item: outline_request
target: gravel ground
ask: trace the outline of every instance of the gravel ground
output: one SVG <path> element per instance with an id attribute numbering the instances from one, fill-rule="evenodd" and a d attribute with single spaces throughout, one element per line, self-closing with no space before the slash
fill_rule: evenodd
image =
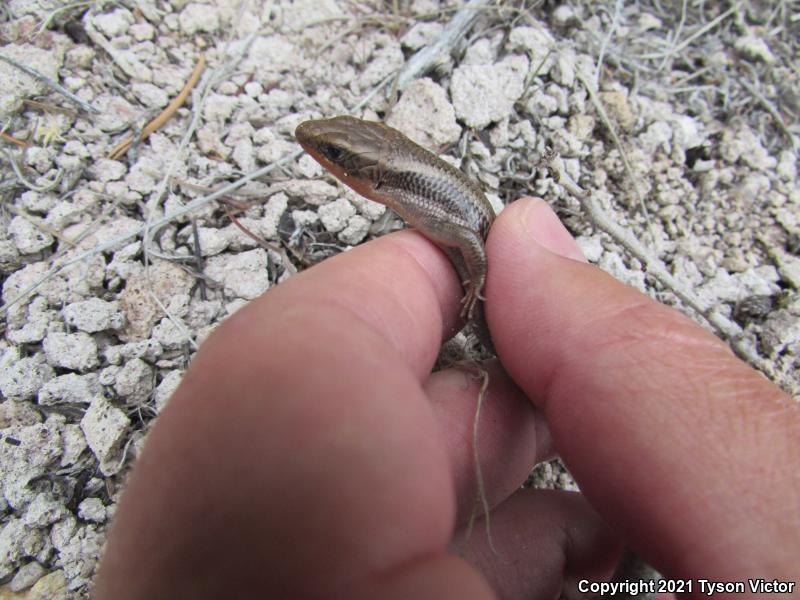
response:
<path id="1" fill-rule="evenodd" d="M 788 2 L 535 2 L 483 7 L 471 27 L 423 74 L 408 70 L 410 57 L 439 38 L 461 3 L 425 1 L 380 3 L 321 0 L 289 2 L 138 0 L 67 2 L 60 0 L 8 0 L 0 10 L 0 55 L 63 86 L 62 92 L 0 60 L 0 271 L 3 301 L 0 349 L 0 471 L 2 526 L 0 533 L 0 598 L 85 598 L 116 503 L 148 430 L 174 390 L 199 344 L 231 313 L 292 274 L 388 229 L 382 208 L 340 187 L 307 156 L 300 156 L 292 132 L 303 119 L 347 113 L 386 121 L 479 179 L 497 210 L 524 194 L 540 195 L 556 208 L 592 262 L 645 293 L 686 312 L 733 344 L 739 353 L 797 398 L 800 393 L 800 192 L 797 175 L 800 99 L 798 6 Z M 558 462 L 537 468 L 530 480 L 536 485 L 573 486 Z M 553 152 L 563 171 L 558 179 L 546 165 Z M 578 200 L 572 181 L 590 193 L 590 200 Z M 171 118 L 148 127 L 165 109 Z M 586 201 L 596 208 L 587 219 Z"/>

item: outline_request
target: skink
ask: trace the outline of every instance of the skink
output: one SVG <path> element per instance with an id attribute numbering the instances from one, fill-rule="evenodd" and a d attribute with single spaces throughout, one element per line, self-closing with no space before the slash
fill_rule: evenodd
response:
<path id="1" fill-rule="evenodd" d="M 381 123 L 344 116 L 302 122 L 296 129 L 296 138 L 306 152 L 341 181 L 365 197 L 386 205 L 393 210 L 408 224 L 417 230 L 443 250 L 455 267 L 465 291 L 461 316 L 471 322 L 477 336 L 486 349 L 494 355 L 494 348 L 484 313 L 482 292 L 486 279 L 488 265 L 484 243 L 494 216 L 494 211 L 480 188 L 460 171 L 396 130 Z"/>

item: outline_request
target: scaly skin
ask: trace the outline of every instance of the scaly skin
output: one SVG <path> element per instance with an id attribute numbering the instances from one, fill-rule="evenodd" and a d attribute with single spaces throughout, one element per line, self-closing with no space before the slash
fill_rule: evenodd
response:
<path id="1" fill-rule="evenodd" d="M 334 118 L 302 122 L 296 129 L 296 139 L 310 155 L 341 181 L 365 197 L 386 205 L 445 252 L 457 271 L 465 289 L 462 314 L 472 325 L 481 342 L 489 352 L 494 353 L 494 347 L 484 315 L 482 293 L 488 267 L 484 243 L 494 216 L 494 211 L 479 187 L 457 169 L 414 142 L 398 131 L 381 123 L 363 120 L 348 116 L 339 116 Z"/>

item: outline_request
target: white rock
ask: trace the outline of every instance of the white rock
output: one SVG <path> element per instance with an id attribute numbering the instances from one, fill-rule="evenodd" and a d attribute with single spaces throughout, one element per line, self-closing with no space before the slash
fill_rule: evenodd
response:
<path id="1" fill-rule="evenodd" d="M 93 399 L 80 424 L 88 445 L 101 464 L 109 460 L 116 451 L 127 432 L 130 425 L 130 421 L 124 412 L 114 407 L 103 396 L 98 396 Z"/>
<path id="2" fill-rule="evenodd" d="M 156 362 L 162 355 L 163 349 L 157 341 L 152 339 L 148 339 L 115 346 L 111 346 L 105 349 L 104 354 L 108 363 L 114 365 L 118 365 L 125 361 L 131 360 L 135 358 L 140 358 L 152 364 Z"/>
<path id="3" fill-rule="evenodd" d="M 572 25 L 579 21 L 579 16 L 573 7 L 567 4 L 561 4 L 553 10 L 552 15 L 553 24 L 559 27 L 567 27 Z"/>
<path id="4" fill-rule="evenodd" d="M 576 238 L 576 242 L 584 255 L 588 261 L 594 264 L 598 263 L 604 252 L 600 236 L 597 235 L 593 236 L 580 236 Z"/>
<path id="5" fill-rule="evenodd" d="M 8 519 L 0 532 L 0 576 L 4 577 L 8 575 L 13 571 L 15 563 L 21 558 L 23 544 L 29 535 L 29 531 L 25 526 L 21 519 L 12 517 Z"/>
<path id="6" fill-rule="evenodd" d="M 0 391 L 6 399 L 19 401 L 28 400 L 34 397 L 45 383 L 54 377 L 55 373 L 51 366 L 46 363 L 41 353 L 30 357 L 19 358 L 19 352 L 15 347 L 6 351 L 0 361 Z"/>
<path id="7" fill-rule="evenodd" d="M 180 383 L 185 372 L 181 370 L 172 370 L 167 373 L 157 387 L 155 391 L 155 407 L 157 412 L 160 413 L 166 405 Z"/>
<path id="8" fill-rule="evenodd" d="M 734 42 L 734 48 L 743 57 L 751 61 L 761 61 L 767 64 L 772 64 L 777 60 L 767 44 L 763 39 L 751 34 L 740 37 Z"/>
<path id="9" fill-rule="evenodd" d="M 43 342 L 43 347 L 49 363 L 54 366 L 84 372 L 95 367 L 99 364 L 97 353 L 97 346 L 93 338 L 84 332 L 69 334 L 58 332 L 50 332 Z"/>
<path id="10" fill-rule="evenodd" d="M 66 546 L 76 533 L 77 529 L 77 520 L 70 512 L 65 518 L 53 525 L 50 531 L 50 537 L 54 548 L 60 551 Z"/>
<path id="11" fill-rule="evenodd" d="M 207 257 L 219 254 L 228 248 L 230 241 L 230 237 L 226 234 L 225 230 L 215 228 L 203 227 L 197 227 L 197 233 L 198 241 L 202 256 Z"/>
<path id="12" fill-rule="evenodd" d="M 12 592 L 20 592 L 31 587 L 44 576 L 47 572 L 43 566 L 36 561 L 32 561 L 20 567 L 10 583 L 9 587 Z M 45 596 L 39 596 L 41 599 Z"/>
<path id="13" fill-rule="evenodd" d="M 146 107 L 150 109 L 157 108 L 164 108 L 169 102 L 169 98 L 166 92 L 162 89 L 151 83 L 145 82 L 139 83 L 132 83 L 131 90 L 136 98 Z"/>
<path id="14" fill-rule="evenodd" d="M 230 118 L 234 110 L 237 106 L 239 102 L 237 97 L 227 96 L 220 94 L 210 94 L 206 100 L 203 109 L 203 114 L 207 122 L 223 122 Z"/>
<path id="15" fill-rule="evenodd" d="M 40 342 L 47 334 L 49 322 L 54 319 L 55 311 L 33 312 L 29 311 L 28 319 L 20 329 L 9 329 L 6 333 L 6 339 L 14 344 L 30 344 Z M 42 297 L 38 299 L 44 300 Z"/>
<path id="16" fill-rule="evenodd" d="M 347 224 L 349 219 L 356 214 L 356 210 L 349 201 L 344 198 L 340 198 L 332 202 L 324 205 L 319 208 L 318 213 L 321 221 L 326 230 L 332 233 L 336 233 L 344 229 Z"/>
<path id="17" fill-rule="evenodd" d="M 660 29 L 663 25 L 662 20 L 650 13 L 643 12 L 638 15 L 638 21 L 637 25 L 640 32 L 645 32 L 654 29 Z"/>
<path id="18" fill-rule="evenodd" d="M 95 297 L 84 301 L 75 302 L 66 306 L 63 310 L 63 316 L 68 324 L 82 331 L 93 333 L 110 329 L 120 329 L 124 324 L 124 316 L 120 308 L 119 303 L 115 301 L 108 302 Z"/>
<path id="19" fill-rule="evenodd" d="M 292 197 L 298 198 L 308 204 L 315 205 L 321 205 L 339 196 L 339 192 L 337 187 L 320 180 L 290 180 L 283 183 L 282 187 L 285 193 Z"/>
<path id="20" fill-rule="evenodd" d="M 262 236 L 267 239 L 275 239 L 278 235 L 278 228 L 282 217 L 288 206 L 288 199 L 285 193 L 280 192 L 270 197 L 264 208 L 264 214 L 260 222 L 259 227 Z"/>
<path id="21" fill-rule="evenodd" d="M 698 120 L 688 115 L 676 115 L 670 119 L 673 135 L 673 143 L 684 150 L 697 147 L 703 145 L 706 139 L 705 135 L 701 133 L 702 125 Z"/>
<path id="22" fill-rule="evenodd" d="M 4 119 L 12 113 L 21 108 L 23 98 L 50 93 L 49 87 L 40 81 L 22 72 L 16 67 L 0 60 L 0 80 L 2 84 L 0 91 L 0 119 Z M 45 50 L 30 44 L 22 44 L 6 43 L 2 49 L 4 55 L 25 65 L 53 81 L 59 81 L 59 71 L 63 62 L 63 47 L 58 46 L 50 50 Z"/>
<path id="23" fill-rule="evenodd" d="M 785 150 L 780 153 L 778 164 L 776 168 L 776 172 L 784 181 L 794 181 L 797 176 L 797 158 L 794 153 L 788 150 Z"/>
<path id="24" fill-rule="evenodd" d="M 101 523 L 105 521 L 107 517 L 106 507 L 103 504 L 99 498 L 86 498 L 78 505 L 78 516 L 83 520 L 97 523 Z"/>
<path id="25" fill-rule="evenodd" d="M 357 209 L 360 214 L 371 221 L 375 221 L 381 218 L 386 213 L 387 207 L 382 204 L 365 198 L 350 188 L 345 188 L 345 193 L 344 197 Z"/>
<path id="26" fill-rule="evenodd" d="M 43 423 L 36 423 L 28 425 L 14 425 L 5 429 L 5 436 L 16 440 L 19 444 L 3 443 L 0 447 L 0 473 L 4 473 L 0 481 L 0 486 L 4 498 L 15 510 L 22 510 L 34 500 L 37 491 L 28 485 L 31 480 L 41 477 L 52 468 L 52 463 L 58 459 L 62 452 L 61 428 L 63 427 L 64 417 L 59 415 L 52 415 Z"/>
<path id="27" fill-rule="evenodd" d="M 127 172 L 127 165 L 122 162 L 105 158 L 101 158 L 94 163 L 90 170 L 97 180 L 103 182 L 115 181 L 124 177 Z"/>
<path id="28" fill-rule="evenodd" d="M 537 66 L 542 62 L 555 46 L 555 40 L 547 27 L 537 22 L 531 26 L 516 27 L 511 30 L 509 37 L 509 47 L 513 50 L 522 50 L 532 58 L 532 63 Z M 548 68 L 539 70 L 542 76 L 547 73 L 553 61 L 549 60 L 550 65 L 542 65 Z"/>
<path id="29" fill-rule="evenodd" d="M 421 145 L 435 151 L 440 147 L 458 141 L 461 131 L 456 121 L 454 108 L 447 99 L 446 90 L 428 78 L 413 81 L 405 90 L 386 121 L 389 126 L 396 128 Z"/>
<path id="30" fill-rule="evenodd" d="M 553 81 L 566 88 L 571 88 L 574 86 L 578 67 L 577 64 L 577 57 L 572 49 L 565 48 L 557 53 L 554 65 L 550 72 Z"/>
<path id="31" fill-rule="evenodd" d="M 256 169 L 256 164 L 254 147 L 252 141 L 248 138 L 243 138 L 238 141 L 234 147 L 231 156 L 242 171 L 248 173 Z"/>
<path id="32" fill-rule="evenodd" d="M 729 128 L 725 129 L 719 147 L 720 153 L 723 159 L 730 164 L 736 163 L 740 159 L 753 168 L 759 170 L 767 170 L 774 169 L 778 161 L 768 153 L 757 134 L 744 125 L 741 129 L 735 130 Z"/>
<path id="33" fill-rule="evenodd" d="M 94 25 L 108 38 L 113 38 L 125 33 L 130 25 L 134 23 L 134 18 L 131 12 L 122 8 L 120 8 L 108 13 L 94 15 L 93 20 Z"/>
<path id="34" fill-rule="evenodd" d="M 188 35 L 192 35 L 200 31 L 210 33 L 215 32 L 219 27 L 220 23 L 219 14 L 219 10 L 215 4 L 202 4 L 190 3 L 184 8 L 179 17 L 179 23 L 182 31 Z"/>
<path id="35" fill-rule="evenodd" d="M 254 72 L 265 81 L 265 77 L 282 72 L 290 72 L 303 54 L 290 40 L 288 36 L 280 34 L 265 36 L 259 36 L 251 43 L 247 56 L 240 66 L 243 72 Z M 239 50 L 233 42 L 230 50 L 234 55 Z"/>
<path id="36" fill-rule="evenodd" d="M 338 238 L 344 243 L 352 246 L 361 242 L 369 232 L 370 224 L 369 220 L 360 215 L 354 215 L 348 219 L 346 227 L 339 233 Z"/>
<path id="37" fill-rule="evenodd" d="M 443 28 L 442 23 L 434 22 L 419 21 L 412 26 L 402 37 L 400 41 L 403 47 L 413 50 L 417 50 L 435 41 L 441 33 Z"/>
<path id="38" fill-rule="evenodd" d="M 30 527 L 46 527 L 60 520 L 69 513 L 63 503 L 57 500 L 50 493 L 38 493 L 28 507 L 23 517 L 23 522 Z"/>
<path id="39" fill-rule="evenodd" d="M 63 436 L 63 453 L 61 457 L 61 466 L 66 467 L 77 463 L 81 455 L 87 446 L 86 440 L 80 427 L 78 424 L 68 424 L 64 427 Z"/>
<path id="40" fill-rule="evenodd" d="M 660 150 L 668 154 L 671 150 L 672 129 L 669 124 L 663 121 L 655 121 L 638 138 L 645 152 L 650 155 Z"/>
<path id="41" fill-rule="evenodd" d="M 85 586 L 90 583 L 89 579 L 93 574 L 100 556 L 105 538 L 105 534 L 97 531 L 97 525 L 90 524 L 78 527 L 75 533 L 59 550 L 59 563 L 62 567 L 65 575 L 73 584 L 82 582 Z"/>
<path id="42" fill-rule="evenodd" d="M 206 267 L 206 274 L 216 281 L 223 283 L 226 296 L 235 297 L 251 300 L 257 297 L 269 288 L 269 275 L 267 269 L 267 254 L 262 248 L 258 248 L 232 256 L 222 255 L 209 258 Z"/>
<path id="43" fill-rule="evenodd" d="M 8 226 L 8 231 L 11 235 L 15 245 L 20 254 L 32 254 L 37 253 L 51 246 L 54 241 L 53 237 L 48 233 L 36 227 L 28 220 L 20 216 L 14 216 Z"/>
<path id="44" fill-rule="evenodd" d="M 780 277 L 776 269 L 770 265 L 752 268 L 740 273 L 733 275 L 722 269 L 718 269 L 713 278 L 696 289 L 697 293 L 707 306 L 712 306 L 720 302 L 738 302 L 749 296 L 760 295 L 771 296 L 777 294 L 780 288 L 777 283 Z"/>
<path id="45" fill-rule="evenodd" d="M 140 41 L 150 40 L 154 38 L 155 32 L 155 28 L 147 22 L 137 23 L 130 26 L 129 33 L 133 36 L 135 40 Z"/>
<path id="46" fill-rule="evenodd" d="M 68 373 L 49 380 L 40 389 L 38 395 L 38 404 L 48 406 L 67 403 L 90 403 L 94 396 L 101 393 L 102 389 L 98 382 L 96 374 L 90 373 L 83 375 Z"/>
<path id="47" fill-rule="evenodd" d="M 128 404 L 134 405 L 143 403 L 147 401 L 154 387 L 154 380 L 152 367 L 140 359 L 136 358 L 126 363 L 117 373 L 114 388 L 120 398 Z"/>
<path id="48" fill-rule="evenodd" d="M 58 198 L 56 195 L 47 193 L 40 193 L 32 191 L 28 191 L 19 196 L 23 206 L 27 211 L 37 213 L 46 213 L 54 207 Z"/>
<path id="49" fill-rule="evenodd" d="M 478 129 L 482 129 L 492 122 L 499 121 L 511 114 L 514 104 L 523 94 L 525 78 L 529 65 L 528 60 L 525 56 L 513 55 L 493 65 L 483 65 L 463 66 L 456 69 L 453 74 L 450 90 L 457 116 L 469 126 Z"/>
<path id="50" fill-rule="evenodd" d="M 291 214 L 293 220 L 296 228 L 305 228 L 313 225 L 320 221 L 317 212 L 309 210 L 294 210 Z"/>

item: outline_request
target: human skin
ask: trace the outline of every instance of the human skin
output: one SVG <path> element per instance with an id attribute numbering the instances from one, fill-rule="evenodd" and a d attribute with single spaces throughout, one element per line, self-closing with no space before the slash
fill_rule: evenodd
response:
<path id="1" fill-rule="evenodd" d="M 506 208 L 494 223 L 487 242 L 490 270 L 485 292 L 487 315 L 500 361 L 490 364 L 490 386 L 481 419 L 480 451 L 497 554 L 487 548 L 485 529 L 479 525 L 465 547 L 462 531 L 476 497 L 471 435 L 478 381 L 458 368 L 430 374 L 441 343 L 459 329 L 461 286 L 445 256 L 418 233 L 400 231 L 341 254 L 277 286 L 229 318 L 201 347 L 184 379 L 150 433 L 118 509 L 93 593 L 94 599 L 157 598 L 553 598 L 574 588 L 576 578 L 608 576 L 624 540 L 669 578 L 735 581 L 796 577 L 800 545 L 800 412 L 788 395 L 732 355 L 724 344 L 673 309 L 660 305 L 585 262 L 571 237 L 545 203 L 524 198 Z M 581 486 L 582 493 L 518 489 L 531 467 L 557 450 Z"/>

